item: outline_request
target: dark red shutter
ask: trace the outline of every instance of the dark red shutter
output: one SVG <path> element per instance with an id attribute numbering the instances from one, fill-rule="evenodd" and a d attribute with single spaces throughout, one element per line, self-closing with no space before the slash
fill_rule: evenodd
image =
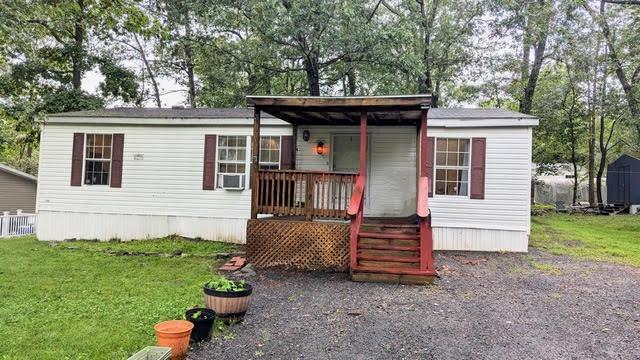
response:
<path id="1" fill-rule="evenodd" d="M 84 133 L 74 133 L 73 138 L 72 158 L 71 171 L 71 175 L 70 186 L 81 186 L 82 182 L 83 157 L 84 153 Z"/>
<path id="2" fill-rule="evenodd" d="M 427 158 L 424 162 L 427 170 L 427 175 L 429 179 L 429 187 L 428 196 L 433 197 L 434 173 L 434 162 L 435 154 L 434 156 L 435 146 L 435 141 L 434 137 L 427 137 Z"/>
<path id="3" fill-rule="evenodd" d="M 295 148 L 293 142 L 293 136 L 282 136 L 281 139 L 280 167 L 282 169 L 295 169 Z"/>
<path id="4" fill-rule="evenodd" d="M 471 170 L 470 199 L 484 199 L 485 193 L 485 169 L 486 147 L 486 138 L 472 138 Z"/>
<path id="5" fill-rule="evenodd" d="M 122 176 L 123 156 L 124 138 L 124 134 L 113 134 L 112 151 L 111 176 L 110 186 L 114 188 L 120 188 L 122 184 Z"/>
<path id="6" fill-rule="evenodd" d="M 217 141 L 217 135 L 205 135 L 204 154 L 203 182 L 203 190 L 214 190 L 215 188 L 216 153 Z"/>

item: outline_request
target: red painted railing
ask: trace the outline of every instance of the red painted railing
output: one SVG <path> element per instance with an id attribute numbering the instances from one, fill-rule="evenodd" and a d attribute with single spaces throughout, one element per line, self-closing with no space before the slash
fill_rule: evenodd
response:
<path id="1" fill-rule="evenodd" d="M 430 211 L 428 203 L 429 184 L 430 180 L 427 176 L 421 176 L 418 183 L 417 204 L 417 213 L 419 222 L 420 240 L 420 271 L 435 271 L 432 252 L 433 250 L 433 244 Z"/>
<path id="2" fill-rule="evenodd" d="M 353 269 L 357 266 L 357 250 L 358 236 L 363 219 L 364 198 L 364 194 L 366 179 L 364 175 L 358 175 L 352 192 L 349 206 L 347 212 L 351 219 L 350 226 L 350 268 Z"/>

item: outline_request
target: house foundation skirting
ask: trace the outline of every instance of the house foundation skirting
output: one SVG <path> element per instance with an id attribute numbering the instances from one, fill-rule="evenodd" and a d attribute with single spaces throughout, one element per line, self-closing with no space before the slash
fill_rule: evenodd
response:
<path id="1" fill-rule="evenodd" d="M 277 267 L 282 268 L 306 270 L 322 270 L 347 271 L 349 262 L 349 227 L 348 223 L 330 222 L 320 222 L 272 219 L 253 219 L 247 221 L 246 251 L 248 261 L 259 268 Z"/>

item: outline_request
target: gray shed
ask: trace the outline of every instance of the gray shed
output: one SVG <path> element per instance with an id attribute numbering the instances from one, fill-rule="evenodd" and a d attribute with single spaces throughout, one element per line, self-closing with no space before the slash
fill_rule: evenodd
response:
<path id="1" fill-rule="evenodd" d="M 36 177 L 0 163 L 0 214 L 5 211 L 14 213 L 19 209 L 26 213 L 34 213 L 36 205 L 37 177 Z"/>
<path id="2" fill-rule="evenodd" d="M 608 165 L 607 172 L 607 202 L 610 203 L 630 205 L 633 204 L 640 204 L 640 159 L 627 155 L 623 155 Z"/>

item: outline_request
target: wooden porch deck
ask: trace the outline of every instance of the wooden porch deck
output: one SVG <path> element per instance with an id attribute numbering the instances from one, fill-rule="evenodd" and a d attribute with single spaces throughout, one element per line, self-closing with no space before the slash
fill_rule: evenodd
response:
<path id="1" fill-rule="evenodd" d="M 306 269 L 342 270 L 349 269 L 355 281 L 386 281 L 416 283 L 430 282 L 437 276 L 432 255 L 433 244 L 430 212 L 428 206 L 430 160 L 433 156 L 433 141 L 429 143 L 427 135 L 427 114 L 431 98 L 427 95 L 416 96 L 332 98 L 314 97 L 295 98 L 249 96 L 248 101 L 254 108 L 254 121 L 252 143 L 252 198 L 251 217 L 247 226 L 247 257 L 257 266 L 279 266 Z M 419 168 L 417 186 L 416 216 L 409 219 L 364 219 L 364 202 L 367 168 L 367 126 L 369 121 L 377 125 L 416 124 L 419 130 Z M 261 170 L 259 164 L 260 114 L 261 110 L 293 124 L 357 125 L 359 121 L 360 135 L 358 173 L 342 173 L 326 171 L 287 170 Z M 295 146 L 285 155 L 295 160 Z M 272 214 L 272 218 L 259 218 L 259 214 Z"/>

